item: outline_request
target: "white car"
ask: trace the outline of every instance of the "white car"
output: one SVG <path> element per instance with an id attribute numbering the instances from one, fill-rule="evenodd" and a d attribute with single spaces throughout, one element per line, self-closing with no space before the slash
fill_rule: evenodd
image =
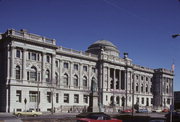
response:
<path id="1" fill-rule="evenodd" d="M 16 112 L 13 114 L 19 117 L 20 116 L 37 116 L 42 115 L 42 112 L 37 112 L 33 110 L 30 110 L 26 111 L 20 112 Z"/>
<path id="2" fill-rule="evenodd" d="M 154 109 L 156 110 L 152 110 L 152 112 L 156 112 L 159 113 L 163 111 L 160 109 Z"/>

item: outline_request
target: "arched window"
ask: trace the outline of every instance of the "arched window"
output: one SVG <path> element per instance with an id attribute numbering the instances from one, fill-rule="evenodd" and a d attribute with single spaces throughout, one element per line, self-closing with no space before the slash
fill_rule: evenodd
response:
<path id="1" fill-rule="evenodd" d="M 16 79 L 20 79 L 20 66 L 16 66 Z"/>
<path id="2" fill-rule="evenodd" d="M 78 87 L 78 76 L 76 74 L 73 79 L 74 83 L 74 87 Z"/>
<path id="3" fill-rule="evenodd" d="M 46 75 L 45 79 L 46 77 L 46 82 L 50 82 L 50 71 L 48 70 L 46 70 Z"/>
<path id="4" fill-rule="evenodd" d="M 55 81 L 57 85 L 58 83 L 58 73 L 55 73 Z"/>
<path id="5" fill-rule="evenodd" d="M 33 81 L 37 81 L 37 71 L 36 67 L 32 66 L 34 67 L 31 67 L 30 75 L 30 79 Z"/>
<path id="6" fill-rule="evenodd" d="M 83 87 L 87 87 L 87 77 L 85 75 L 83 78 Z"/>
<path id="7" fill-rule="evenodd" d="M 116 104 L 120 105 L 118 104 L 120 104 L 120 99 L 118 95 L 116 98 Z"/>
<path id="8" fill-rule="evenodd" d="M 66 88 L 68 85 L 68 75 L 66 74 L 64 74 L 63 79 L 63 83 Z"/>

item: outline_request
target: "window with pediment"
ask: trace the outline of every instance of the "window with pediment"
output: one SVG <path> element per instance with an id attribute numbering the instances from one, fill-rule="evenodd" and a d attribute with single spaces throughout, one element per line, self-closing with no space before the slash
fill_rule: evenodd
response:
<path id="1" fill-rule="evenodd" d="M 87 81 L 87 77 L 85 75 L 83 78 L 83 87 L 87 87 L 88 85 Z"/>
<path id="2" fill-rule="evenodd" d="M 78 76 L 76 74 L 73 79 L 74 83 L 74 87 L 78 87 Z"/>
<path id="3" fill-rule="evenodd" d="M 45 74 L 46 82 L 50 82 L 50 71 L 48 70 L 46 70 L 46 76 Z"/>
<path id="4" fill-rule="evenodd" d="M 21 75 L 20 72 L 20 66 L 16 66 L 16 79 L 18 79 L 19 80 Z"/>
<path id="5" fill-rule="evenodd" d="M 63 79 L 63 83 L 66 88 L 68 85 L 68 75 L 66 74 L 64 74 Z"/>

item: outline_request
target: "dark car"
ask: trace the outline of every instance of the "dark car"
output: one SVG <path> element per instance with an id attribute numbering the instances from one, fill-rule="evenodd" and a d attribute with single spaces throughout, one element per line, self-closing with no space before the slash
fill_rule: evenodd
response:
<path id="1" fill-rule="evenodd" d="M 120 120 L 112 118 L 108 115 L 102 112 L 94 112 L 92 113 L 82 113 L 76 116 L 77 120 L 77 122 L 123 122 Z"/>
<path id="2" fill-rule="evenodd" d="M 173 122 L 180 122 L 180 113 L 176 112 L 172 112 L 172 118 Z M 164 116 L 167 118 L 167 122 L 170 122 L 171 118 L 171 112 L 170 112 Z"/>

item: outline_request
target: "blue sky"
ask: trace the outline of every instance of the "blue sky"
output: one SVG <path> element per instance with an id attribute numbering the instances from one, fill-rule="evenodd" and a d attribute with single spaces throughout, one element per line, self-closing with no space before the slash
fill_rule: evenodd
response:
<path id="1" fill-rule="evenodd" d="M 23 29 L 27 29 L 29 32 L 55 39 L 57 40 L 57 44 L 72 49 L 85 51 L 89 45 L 100 39 L 108 40 L 117 46 L 120 51 L 120 56 L 123 57 L 123 52 L 128 52 L 130 57 L 133 61 L 133 63 L 147 67 L 154 68 L 163 68 L 170 69 L 174 59 L 175 69 L 174 90 L 180 90 L 180 36 L 174 39 L 170 37 L 173 34 L 180 33 L 180 2 L 177 0 L 0 0 L 0 32 L 3 33 L 9 28 L 13 28 L 18 30 Z"/>

